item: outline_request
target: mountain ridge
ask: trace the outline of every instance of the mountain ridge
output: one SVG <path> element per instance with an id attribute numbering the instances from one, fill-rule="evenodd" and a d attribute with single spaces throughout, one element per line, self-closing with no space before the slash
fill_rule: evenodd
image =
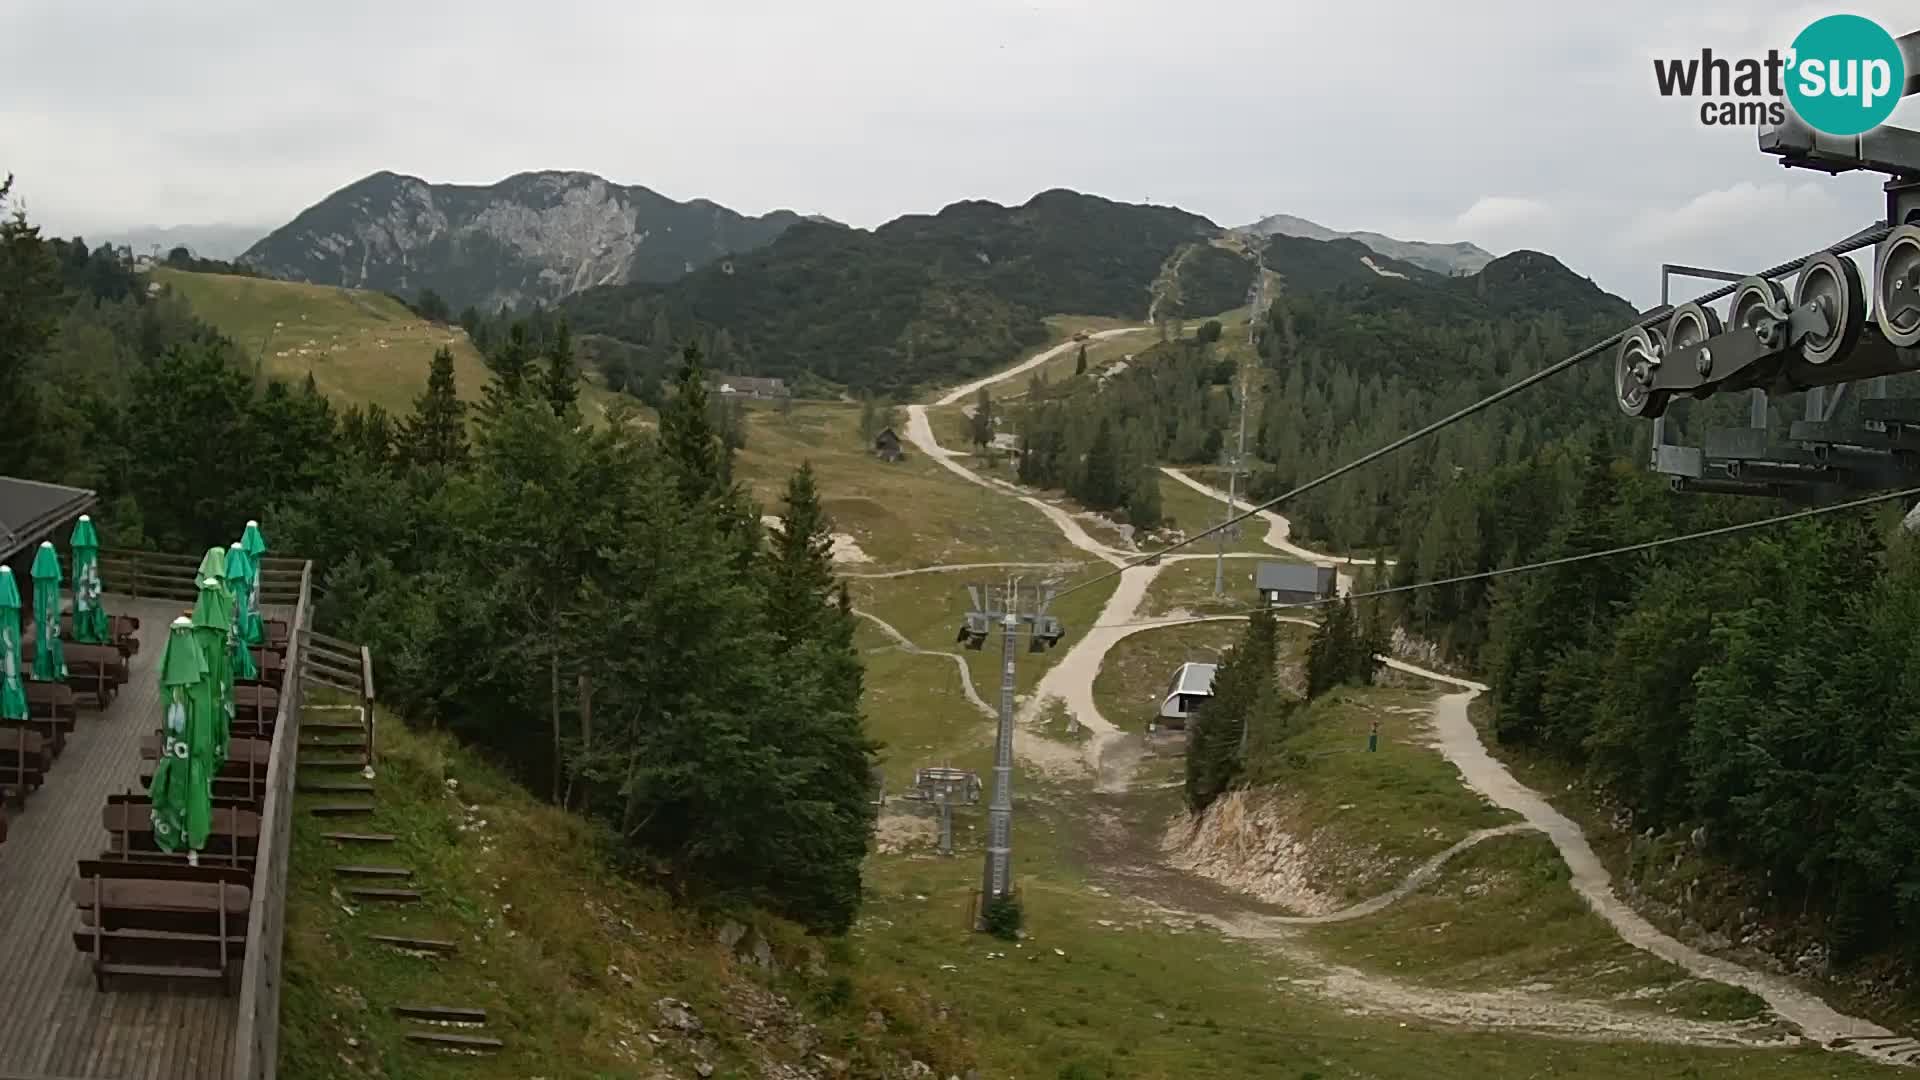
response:
<path id="1" fill-rule="evenodd" d="M 1443 275 L 1477 272 L 1495 258 L 1493 254 L 1469 242 L 1440 243 L 1402 240 L 1369 230 L 1341 231 L 1328 228 L 1310 220 L 1289 214 L 1272 214 L 1233 231 L 1260 237 L 1280 235 L 1323 241 L 1350 239 L 1361 243 L 1377 254 L 1413 264 Z"/>
<path id="2" fill-rule="evenodd" d="M 515 173 L 491 184 L 435 184 L 414 176 L 381 169 L 334 191 L 244 251 L 239 261 L 264 273 L 294 280 L 410 294 L 431 288 L 456 309 L 470 305 L 485 309 L 555 302 L 592 286 L 671 280 L 715 260 L 765 245 L 803 217 L 790 209 L 749 217 L 703 197 L 679 202 L 642 185 L 622 185 L 581 170 L 534 170 Z"/>

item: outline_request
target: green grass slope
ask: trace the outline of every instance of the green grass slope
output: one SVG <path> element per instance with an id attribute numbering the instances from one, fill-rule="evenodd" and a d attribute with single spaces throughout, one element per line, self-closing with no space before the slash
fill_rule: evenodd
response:
<path id="1" fill-rule="evenodd" d="M 379 405 L 397 416 L 406 414 L 424 386 L 432 354 L 443 345 L 453 350 L 457 385 L 462 399 L 477 401 L 489 376 L 485 363 L 462 329 L 428 322 L 383 293 L 262 278 L 188 272 L 158 267 L 152 279 L 185 298 L 196 314 L 237 343 L 248 355 L 263 359 L 267 375 L 298 381 L 311 374 L 322 393 L 341 404 Z M 614 395 L 591 385 L 583 385 L 581 402 L 588 417 L 598 419 Z"/>
<path id="2" fill-rule="evenodd" d="M 948 1074 L 966 1069 L 971 1055 L 935 1003 L 918 990 L 873 986 L 851 965 L 844 944 L 807 938 L 791 925 L 748 912 L 735 916 L 745 937 L 729 948 L 718 937 L 728 918 L 701 919 L 654 890 L 620 878 L 602 856 L 598 837 L 582 820 L 543 804 L 443 735 L 410 732 L 391 716 L 381 716 L 376 813 L 370 821 L 297 815 L 291 856 L 280 1075 L 293 1080 L 370 1076 L 483 1080 L 677 1076 L 749 1077 L 805 1074 L 773 1071 L 798 1065 L 822 1069 L 821 1055 L 869 1077 L 920 1059 Z M 497 1056 L 448 1054 L 408 1044 L 405 1033 L 430 1026 L 393 1017 L 392 1006 L 423 1004 L 483 1008 L 489 1017 L 484 1033 L 507 1043 Z M 333 868 L 346 863 L 409 866 L 425 902 L 411 907 L 350 902 Z M 400 952 L 368 940 L 372 933 L 453 941 L 459 952 L 441 959 Z M 320 837 L 332 829 L 392 833 L 399 839 L 386 850 L 349 849 Z M 684 1003 L 699 1029 L 683 1024 L 666 997 Z"/>

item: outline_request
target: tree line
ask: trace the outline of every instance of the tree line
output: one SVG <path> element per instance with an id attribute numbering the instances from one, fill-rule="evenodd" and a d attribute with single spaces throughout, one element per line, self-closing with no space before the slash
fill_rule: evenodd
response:
<path id="1" fill-rule="evenodd" d="M 177 298 L 101 277 L 15 212 L 0 219 L 0 402 L 10 420 L 0 437 L 0 472 L 95 487 L 103 497 L 100 529 L 110 544 L 190 551 L 227 538 L 235 522 L 258 517 L 272 528 L 277 548 L 315 559 L 319 623 L 365 643 L 380 657 L 387 699 L 416 719 L 449 728 L 511 766 L 526 783 L 597 821 L 622 862 L 689 897 L 747 899 L 826 931 L 846 930 L 860 901 L 860 872 L 874 811 L 869 801 L 874 750 L 858 712 L 863 677 L 846 594 L 831 572 L 831 530 L 807 467 L 790 478 L 780 528 L 763 531 L 758 509 L 730 479 L 730 452 L 715 423 L 698 347 L 685 348 L 656 435 L 618 412 L 599 426 L 581 420 L 564 327 L 538 345 L 531 327 L 510 325 L 488 353 L 492 376 L 476 411 L 459 400 L 450 353 L 436 356 L 408 416 L 335 406 L 313 388 L 263 377 L 253 359 L 194 317 Z"/>

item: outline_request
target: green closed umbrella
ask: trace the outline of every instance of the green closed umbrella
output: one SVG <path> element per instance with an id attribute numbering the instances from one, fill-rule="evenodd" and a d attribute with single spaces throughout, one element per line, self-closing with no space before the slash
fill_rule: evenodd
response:
<path id="1" fill-rule="evenodd" d="M 59 559 L 52 543 L 45 540 L 38 550 L 32 568 L 35 614 L 38 627 L 32 677 L 44 681 L 64 681 L 68 674 L 60 638 L 59 596 L 62 573 Z"/>
<path id="2" fill-rule="evenodd" d="M 73 631 L 76 641 L 95 644 L 111 644 L 110 620 L 103 606 L 98 554 L 99 544 L 95 528 L 88 515 L 82 515 L 76 524 L 70 542 L 73 552 L 73 576 L 74 608 Z"/>
<path id="3" fill-rule="evenodd" d="M 194 638 L 199 644 L 209 672 L 208 677 L 215 692 L 212 723 L 214 764 L 216 769 L 226 763 L 235 709 L 234 680 L 231 656 L 233 629 L 233 604 L 223 580 L 226 557 L 219 547 L 208 549 L 200 569 L 200 589 L 192 620 Z"/>
<path id="4" fill-rule="evenodd" d="M 172 622 L 161 664 L 161 694 L 164 711 L 162 754 L 152 779 L 150 792 L 155 841 L 161 849 L 170 853 L 184 849 L 194 854 L 203 848 L 211 827 L 211 780 L 214 772 L 212 735 L 207 722 L 211 710 L 206 707 L 211 691 L 208 668 L 190 620 L 183 616 Z"/>
<path id="5" fill-rule="evenodd" d="M 242 629 L 242 637 L 251 645 L 262 645 L 265 640 L 264 627 L 261 617 L 260 589 L 261 561 L 268 548 L 257 520 L 249 520 L 246 524 L 240 543 L 248 557 L 249 571 L 249 591 L 246 620 Z"/>
<path id="6" fill-rule="evenodd" d="M 0 718 L 11 720 L 27 719 L 28 706 L 21 674 L 20 619 L 21 599 L 10 567 L 0 566 L 0 654 L 0 714 Z"/>
<path id="7" fill-rule="evenodd" d="M 229 646 L 233 678 L 251 680 L 258 678 L 258 672 L 244 635 L 244 629 L 250 609 L 251 574 L 250 561 L 240 543 L 234 542 L 228 550 L 222 576 L 233 602 L 233 618 Z"/>

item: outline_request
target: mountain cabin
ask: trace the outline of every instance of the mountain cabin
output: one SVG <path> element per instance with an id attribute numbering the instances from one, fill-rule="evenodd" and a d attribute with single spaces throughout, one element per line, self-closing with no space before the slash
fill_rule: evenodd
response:
<path id="1" fill-rule="evenodd" d="M 1262 603 L 1271 606 L 1311 603 L 1332 598 L 1338 585 L 1334 566 L 1324 564 L 1314 565 L 1298 563 L 1263 562 L 1258 565 L 1255 576 L 1256 591 Z"/>

